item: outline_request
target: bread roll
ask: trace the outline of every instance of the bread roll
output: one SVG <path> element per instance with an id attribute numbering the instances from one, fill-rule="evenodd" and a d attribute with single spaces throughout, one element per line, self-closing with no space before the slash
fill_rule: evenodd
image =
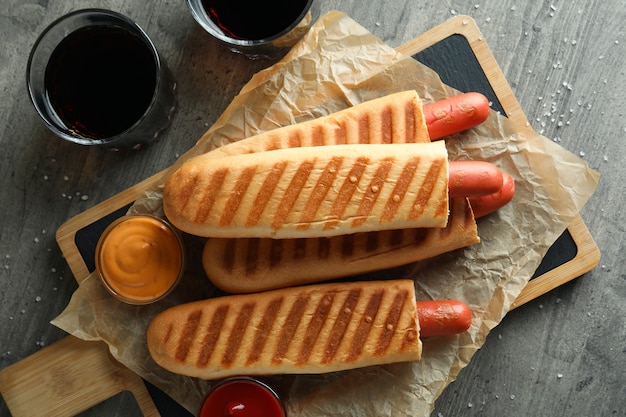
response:
<path id="1" fill-rule="evenodd" d="M 419 360 L 421 356 L 421 345 L 415 300 L 413 280 L 378 281 L 324 284 L 284 289 L 253 294 L 219 297 L 172 307 L 154 318 L 147 331 L 147 343 L 151 356 L 160 366 L 174 373 L 205 379 L 216 379 L 234 375 L 306 374 L 331 372 L 387 363 Z"/>
<path id="2" fill-rule="evenodd" d="M 448 162 L 445 144 L 440 141 L 431 143 L 384 145 L 338 145 L 285 149 L 206 160 L 204 155 L 190 159 L 169 177 L 164 188 L 163 199 L 165 214 L 174 225 L 187 233 L 207 237 L 257 237 L 280 238 L 322 237 L 378 230 L 424 227 L 446 227 L 448 214 Z"/>
<path id="3" fill-rule="evenodd" d="M 350 144 L 428 143 L 430 139 L 422 108 L 422 103 L 415 90 L 408 90 L 368 101 L 328 115 L 315 119 L 261 133 L 220 147 L 206 154 L 208 158 L 213 158 L 297 147 Z"/>
<path id="4" fill-rule="evenodd" d="M 325 238 L 300 239 L 208 238 L 203 251 L 202 260 L 205 272 L 214 285 L 228 293 L 247 293 L 300 285 L 390 268 L 426 259 L 479 242 L 477 227 L 472 211 L 466 199 L 451 199 L 449 220 L 446 228 L 408 229 L 361 233 Z"/>

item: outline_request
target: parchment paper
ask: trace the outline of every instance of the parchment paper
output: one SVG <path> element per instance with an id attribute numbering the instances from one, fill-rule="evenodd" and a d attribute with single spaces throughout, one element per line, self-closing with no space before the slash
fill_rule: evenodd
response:
<path id="1" fill-rule="evenodd" d="M 478 221 L 481 243 L 423 262 L 369 275 L 361 278 L 414 278 L 419 299 L 455 298 L 467 302 L 473 309 L 473 322 L 468 332 L 457 336 L 434 338 L 425 341 L 422 361 L 379 366 L 323 375 L 274 376 L 266 379 L 284 396 L 289 416 L 430 416 L 435 400 L 483 344 L 489 331 L 499 323 L 535 271 L 548 249 L 572 221 L 596 188 L 599 177 L 584 161 L 524 126 L 518 126 L 493 111 L 486 123 L 468 133 L 459 134 L 445 139 L 451 159 L 469 159 L 490 161 L 515 177 L 517 190 L 514 200 L 498 212 Z M 255 75 L 216 122 L 189 152 L 182 156 L 174 167 L 187 158 L 259 132 L 325 115 L 364 101 L 402 90 L 415 89 L 425 102 L 438 100 L 457 93 L 441 82 L 436 74 L 413 59 L 399 54 L 342 13 L 331 12 L 320 19 L 305 38 L 279 63 Z M 190 257 L 187 274 L 175 292 L 162 302 L 142 307 L 123 305 L 108 295 L 93 275 L 82 282 L 67 308 L 53 323 L 68 332 L 86 340 L 102 340 L 108 343 L 114 357 L 144 378 L 162 389 L 192 413 L 196 413 L 201 400 L 212 383 L 175 375 L 159 368 L 150 358 L 145 343 L 145 329 L 154 315 L 173 304 L 220 295 L 203 274 L 199 261 L 202 239 L 185 236 Z M 133 212 L 160 212 L 160 192 L 158 188 L 150 191 L 131 208 Z"/>

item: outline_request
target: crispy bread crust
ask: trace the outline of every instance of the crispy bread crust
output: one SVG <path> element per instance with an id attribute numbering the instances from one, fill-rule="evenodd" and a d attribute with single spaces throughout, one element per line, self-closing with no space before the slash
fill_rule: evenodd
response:
<path id="1" fill-rule="evenodd" d="M 205 243 L 202 259 L 205 272 L 213 284 L 224 291 L 231 293 L 247 293 L 306 284 L 396 267 L 423 260 L 479 242 L 477 226 L 467 198 L 451 199 L 448 225 L 444 228 L 406 229 L 362 233 L 324 238 L 301 239 L 211 238 Z"/>
<path id="2" fill-rule="evenodd" d="M 410 280 L 379 281 L 325 284 L 291 288 L 248 295 L 225 296 L 172 307 L 158 315 L 151 323 L 147 332 L 147 341 L 150 354 L 159 365 L 172 372 L 203 379 L 216 379 L 234 375 L 254 375 L 324 373 L 388 363 L 419 360 L 421 356 L 421 344 L 415 302 L 414 283 Z"/>

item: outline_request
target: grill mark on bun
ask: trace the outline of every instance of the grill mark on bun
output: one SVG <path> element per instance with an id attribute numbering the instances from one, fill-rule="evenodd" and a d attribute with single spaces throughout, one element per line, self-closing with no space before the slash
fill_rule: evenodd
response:
<path id="1" fill-rule="evenodd" d="M 364 113 L 361 117 L 359 117 L 357 121 L 358 123 L 358 143 L 367 144 L 371 143 L 370 132 L 370 118 L 368 113 Z"/>
<path id="2" fill-rule="evenodd" d="M 235 323 L 230 330 L 224 354 L 221 362 L 226 367 L 231 366 L 235 359 L 242 343 L 245 333 L 255 308 L 256 303 L 250 302 L 243 305 L 237 316 Z"/>
<path id="3" fill-rule="evenodd" d="M 404 143 L 415 143 L 417 139 L 416 130 L 417 125 L 416 114 L 418 109 L 415 102 L 412 101 L 405 104 L 404 110 L 405 130 L 405 134 Z"/>
<path id="4" fill-rule="evenodd" d="M 347 125 L 345 120 L 339 120 L 341 121 L 336 121 L 337 125 L 333 130 L 332 133 L 328 139 L 329 144 L 344 144 L 348 143 L 348 137 L 347 137 L 349 129 Z"/>
<path id="5" fill-rule="evenodd" d="M 433 161 L 425 178 L 424 182 L 417 195 L 409 213 L 409 218 L 414 220 L 420 218 L 428 204 L 428 201 L 435 196 L 433 196 L 434 189 L 438 175 L 441 170 L 444 166 L 444 161 L 438 160 Z M 446 189 L 444 195 L 438 196 L 446 201 L 445 194 L 447 191 Z M 446 211 L 447 209 L 447 203 L 446 205 Z"/>
<path id="6" fill-rule="evenodd" d="M 267 339 L 271 329 L 275 322 L 284 299 L 283 297 L 276 297 L 269 302 L 264 312 L 254 335 L 254 340 L 247 359 L 246 364 L 248 366 L 259 361 L 266 346 Z"/>
<path id="7" fill-rule="evenodd" d="M 381 222 L 386 222 L 391 221 L 395 217 L 400 206 L 404 199 L 416 171 L 419 165 L 420 160 L 419 156 L 411 159 L 404 166 L 400 175 L 397 179 L 396 183 L 390 197 L 387 201 L 380 219 Z"/>
<path id="8" fill-rule="evenodd" d="M 350 234 L 348 235 L 344 235 L 340 237 L 342 245 L 341 246 L 341 254 L 342 258 L 349 258 L 354 252 L 355 245 L 354 244 L 355 238 L 355 234 Z"/>
<path id="9" fill-rule="evenodd" d="M 380 130 L 382 135 L 381 138 L 381 143 L 388 144 L 392 143 L 395 136 L 393 133 L 394 127 L 393 119 L 392 114 L 392 109 L 389 105 L 381 109 L 380 120 L 381 118 L 381 125 Z"/>
<path id="10" fill-rule="evenodd" d="M 380 190 L 382 189 L 391 169 L 392 169 L 394 161 L 392 158 L 386 158 L 380 162 L 370 182 L 367 187 L 368 190 L 372 190 L 372 192 L 365 193 L 357 210 L 355 219 L 352 222 L 352 227 L 360 226 L 366 221 L 372 210 L 379 195 L 379 192 L 373 192 L 373 190 Z"/>
<path id="11" fill-rule="evenodd" d="M 278 342 L 271 361 L 274 364 L 280 364 L 283 360 L 295 335 L 296 331 L 304 313 L 306 306 L 309 301 L 309 295 L 305 296 L 299 296 L 292 305 L 282 329 Z"/>
<path id="12" fill-rule="evenodd" d="M 177 345 L 178 347 L 175 356 L 176 360 L 183 362 L 185 361 L 195 338 L 202 315 L 202 310 L 193 310 L 188 316 Z"/>
<path id="13" fill-rule="evenodd" d="M 236 262 L 237 244 L 237 239 L 233 238 L 229 238 L 224 246 L 224 251 L 222 257 L 223 262 L 222 263 L 224 270 L 230 273 L 232 273 L 235 267 Z"/>
<path id="14" fill-rule="evenodd" d="M 298 228 L 306 230 L 310 228 L 311 224 L 314 220 L 316 215 L 328 192 L 332 187 L 337 177 L 338 172 L 343 162 L 344 158 L 342 157 L 333 157 L 327 164 L 317 181 L 309 198 L 301 214 Z"/>
<path id="15" fill-rule="evenodd" d="M 323 127 L 320 125 L 316 126 L 314 126 L 311 130 L 311 136 L 310 140 L 312 146 L 320 146 L 324 145 L 324 134 Z"/>
<path id="16" fill-rule="evenodd" d="M 288 137 L 288 147 L 291 148 L 295 148 L 299 147 L 303 145 L 302 140 L 300 134 L 300 132 L 296 130 L 296 131 L 291 131 Z"/>
<path id="17" fill-rule="evenodd" d="M 207 327 L 207 332 L 200 345 L 201 349 L 198 356 L 197 365 L 198 367 L 203 368 L 208 364 L 212 356 L 226 318 L 229 309 L 229 305 L 222 305 L 217 308 L 214 313 L 209 325 Z"/>
<path id="18" fill-rule="evenodd" d="M 257 194 L 251 208 L 246 221 L 246 226 L 252 226 L 257 225 L 271 198 L 274 191 L 277 187 L 287 165 L 287 161 L 282 161 L 276 163 L 264 180 L 262 185 Z"/>
<path id="19" fill-rule="evenodd" d="M 374 292 L 371 296 L 366 307 L 362 318 L 353 337 L 349 351 L 346 358 L 346 362 L 352 362 L 358 359 L 362 353 L 365 344 L 372 330 L 373 324 L 380 307 L 384 293 L 384 289 L 381 289 Z"/>
<path id="20" fill-rule="evenodd" d="M 388 350 L 393 339 L 405 304 L 408 296 L 408 291 L 398 291 L 395 295 L 393 302 L 391 304 L 380 335 L 377 342 L 374 354 L 380 356 L 384 355 Z"/>
<path id="21" fill-rule="evenodd" d="M 423 228 L 415 228 L 417 229 L 413 229 L 413 242 L 415 246 L 423 246 L 426 240 L 433 229 Z"/>
<path id="22" fill-rule="evenodd" d="M 200 177 L 197 172 L 189 171 L 179 171 L 174 173 L 169 181 L 182 184 L 177 191 L 174 196 L 169 195 L 170 187 L 166 187 L 165 192 L 166 196 L 176 202 L 175 207 L 179 207 L 178 209 L 182 214 L 187 206 L 192 200 L 191 196 L 193 195 Z"/>
<path id="23" fill-rule="evenodd" d="M 329 258 L 331 254 L 330 250 L 331 248 L 331 240 L 328 238 L 318 238 L 317 241 L 317 253 L 318 259 L 323 260 L 325 260 Z"/>
<path id="24" fill-rule="evenodd" d="M 173 323 L 169 323 L 165 332 L 165 335 L 162 340 L 162 343 L 165 347 L 168 344 L 171 337 L 173 333 L 174 327 Z"/>
<path id="25" fill-rule="evenodd" d="M 230 225 L 233 220 L 238 209 L 245 196 L 247 188 L 249 187 L 256 170 L 256 166 L 251 166 L 245 168 L 238 177 L 227 201 L 221 217 L 219 221 L 219 226 L 224 227 Z"/>
<path id="26" fill-rule="evenodd" d="M 324 325 L 327 319 L 334 302 L 335 294 L 330 291 L 323 296 L 321 298 L 312 317 L 311 318 L 306 329 L 304 338 L 302 342 L 300 351 L 296 361 L 296 365 L 304 365 L 309 359 L 311 354 L 316 346 L 317 340 Z"/>
<path id="27" fill-rule="evenodd" d="M 389 246 L 393 248 L 401 245 L 403 241 L 405 234 L 405 229 L 398 229 L 390 231 L 389 236 Z"/>
<path id="28" fill-rule="evenodd" d="M 354 163 L 348 175 L 342 184 L 341 188 L 334 201 L 329 214 L 329 220 L 324 224 L 324 229 L 331 229 L 336 228 L 339 222 L 338 219 L 342 217 L 351 200 L 353 195 L 356 190 L 362 176 L 366 169 L 369 162 L 369 159 L 365 157 L 359 157 Z"/>
<path id="29" fill-rule="evenodd" d="M 257 238 L 250 238 L 247 243 L 247 248 L 245 251 L 246 258 L 245 261 L 245 273 L 249 275 L 254 273 L 258 265 L 259 259 L 259 252 L 260 240 Z"/>
<path id="30" fill-rule="evenodd" d="M 314 161 L 303 161 L 300 165 L 294 175 L 283 196 L 275 213 L 271 224 L 272 228 L 277 229 L 281 228 L 284 224 L 303 188 L 314 167 Z"/>
<path id="31" fill-rule="evenodd" d="M 270 267 L 275 267 L 281 264 L 283 252 L 283 244 L 284 240 L 280 239 L 271 239 L 270 246 L 270 250 L 269 263 Z"/>
<path id="32" fill-rule="evenodd" d="M 304 259 L 306 257 L 306 253 L 307 239 L 304 238 L 294 239 L 293 250 L 293 259 L 296 260 Z"/>
<path id="33" fill-rule="evenodd" d="M 200 201 L 197 213 L 194 219 L 195 222 L 201 224 L 205 222 L 215 204 L 218 193 L 212 191 L 214 190 L 218 190 L 222 188 L 226 177 L 228 173 L 228 168 L 223 168 L 216 171 L 209 180 L 209 186 L 206 188 L 210 191 L 206 193 L 204 198 Z M 194 193 L 198 182 L 198 178 L 196 176 L 194 183 Z M 191 197 L 190 201 L 194 199 Z"/>
<path id="34" fill-rule="evenodd" d="M 372 252 L 378 249 L 380 242 L 379 242 L 381 234 L 380 234 L 376 232 L 367 232 L 365 236 L 366 236 L 366 240 L 365 249 L 366 252 Z"/>
<path id="35" fill-rule="evenodd" d="M 356 306 L 360 298 L 362 290 L 360 289 L 352 289 L 349 292 L 334 322 L 327 341 L 321 361 L 322 364 L 327 364 L 333 361 L 346 333 L 347 328 L 351 321 Z"/>

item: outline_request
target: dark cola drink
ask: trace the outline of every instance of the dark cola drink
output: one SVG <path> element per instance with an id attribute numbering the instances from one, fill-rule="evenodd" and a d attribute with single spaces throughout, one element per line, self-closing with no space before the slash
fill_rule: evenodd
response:
<path id="1" fill-rule="evenodd" d="M 202 0 L 202 5 L 210 19 L 223 31 L 225 35 L 235 39 L 246 40 L 260 40 L 270 38 L 279 34 L 301 19 L 299 18 L 307 6 L 308 0 L 275 0 L 271 1 L 251 0 Z"/>
<path id="2" fill-rule="evenodd" d="M 99 139 L 112 137 L 126 131 L 140 120 L 151 104 L 157 83 L 157 62 L 153 53 L 138 35 L 122 27 L 105 25 L 97 25 L 81 28 L 71 33 L 60 42 L 51 55 L 45 73 L 45 88 L 52 108 L 67 129 L 88 138 Z"/>

